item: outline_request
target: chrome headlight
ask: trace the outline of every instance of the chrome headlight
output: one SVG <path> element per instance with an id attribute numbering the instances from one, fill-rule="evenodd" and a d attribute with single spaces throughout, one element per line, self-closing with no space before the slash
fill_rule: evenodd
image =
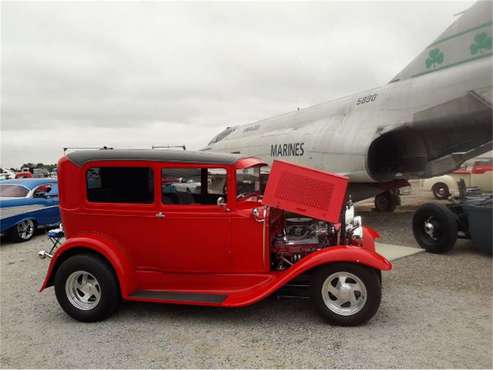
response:
<path id="1" fill-rule="evenodd" d="M 352 224 L 354 219 L 354 207 L 352 204 L 346 208 L 345 213 L 345 224 L 348 225 Z"/>
<path id="2" fill-rule="evenodd" d="M 363 237 L 363 231 L 362 220 L 361 216 L 355 216 L 353 220 L 353 227 L 352 234 L 353 238 L 360 239 L 364 238 Z"/>
<path id="3" fill-rule="evenodd" d="M 363 233 L 362 220 L 361 216 L 354 216 L 354 208 L 352 212 L 346 212 L 346 223 L 345 228 L 347 233 L 350 238 L 357 239 L 362 239 L 363 237 Z M 351 222 L 347 221 L 351 220 Z M 350 210 L 349 208 L 348 211 Z"/>
<path id="4" fill-rule="evenodd" d="M 353 239 L 357 239 L 362 240 L 363 238 L 363 228 L 360 226 L 353 230 L 352 235 Z"/>

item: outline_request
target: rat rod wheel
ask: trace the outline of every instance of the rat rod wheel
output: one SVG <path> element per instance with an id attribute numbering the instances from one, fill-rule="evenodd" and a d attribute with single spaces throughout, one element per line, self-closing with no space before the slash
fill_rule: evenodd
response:
<path id="1" fill-rule="evenodd" d="M 68 278 L 65 283 L 65 292 L 68 299 L 72 305 L 82 310 L 90 310 L 95 308 L 99 302 L 101 297 L 101 288 L 97 279 L 91 274 L 85 271 L 74 271 Z"/>
<path id="2" fill-rule="evenodd" d="M 81 321 L 90 322 L 103 320 L 114 312 L 118 306 L 120 301 L 120 295 L 116 278 L 113 271 L 106 261 L 96 255 L 86 254 L 81 254 L 70 257 L 64 261 L 58 269 L 55 276 L 55 291 L 58 302 L 65 312 L 75 319 Z"/>
<path id="3" fill-rule="evenodd" d="M 353 326 L 361 324 L 369 320 L 376 312 L 380 304 L 381 296 L 381 286 L 380 279 L 377 272 L 373 269 L 361 265 L 348 263 L 341 263 L 327 266 L 319 269 L 315 274 L 312 294 L 318 310 L 331 324 L 346 326 Z"/>
<path id="4" fill-rule="evenodd" d="M 30 240 L 33 236 L 35 231 L 35 224 L 33 220 L 28 219 L 18 223 L 16 226 L 11 229 L 10 234 L 11 240 L 18 242 L 22 242 Z"/>
<path id="5" fill-rule="evenodd" d="M 413 217 L 413 233 L 418 244 L 428 252 L 433 253 L 444 253 L 450 251 L 453 247 L 457 239 L 458 228 L 457 217 L 453 212 L 444 205 L 432 203 L 426 203 L 417 209 Z"/>

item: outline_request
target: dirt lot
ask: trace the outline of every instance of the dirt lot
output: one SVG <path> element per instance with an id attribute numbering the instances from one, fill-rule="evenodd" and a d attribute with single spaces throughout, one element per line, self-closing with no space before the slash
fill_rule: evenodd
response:
<path id="1" fill-rule="evenodd" d="M 394 270 L 384 274 L 383 300 L 379 312 L 366 326 L 352 328 L 330 327 L 313 312 L 309 301 L 271 298 L 247 308 L 237 309 L 206 308 L 151 304 L 127 303 L 108 321 L 92 324 L 84 324 L 71 320 L 58 306 L 52 289 L 37 293 L 48 263 L 38 259 L 35 252 L 47 246 L 46 235 L 40 234 L 28 243 L 16 244 L 4 242 L 0 248 L 0 367 L 98 368 L 177 367 L 201 368 L 206 367 L 301 367 L 318 368 L 337 367 L 492 368 L 492 260 L 476 252 L 468 242 L 462 241 L 449 255 L 434 255 L 423 253 L 398 260 L 394 264 Z M 413 207 L 423 198 L 412 196 L 403 198 L 403 207 L 395 214 L 379 214 L 371 211 L 371 202 L 358 206 L 364 222 L 381 232 L 383 242 L 415 246 L 410 227 Z"/>

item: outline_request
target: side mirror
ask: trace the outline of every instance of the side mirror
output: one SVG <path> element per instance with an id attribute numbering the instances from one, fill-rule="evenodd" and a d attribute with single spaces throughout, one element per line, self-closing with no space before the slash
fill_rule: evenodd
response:
<path id="1" fill-rule="evenodd" d="M 348 207 L 347 205 L 344 215 L 345 221 L 346 226 L 352 223 L 355 217 L 354 215 L 355 213 L 354 207 L 351 203 Z"/>
<path id="2" fill-rule="evenodd" d="M 33 198 L 42 198 L 46 199 L 48 198 L 48 194 L 45 192 L 38 192 L 33 194 Z"/>

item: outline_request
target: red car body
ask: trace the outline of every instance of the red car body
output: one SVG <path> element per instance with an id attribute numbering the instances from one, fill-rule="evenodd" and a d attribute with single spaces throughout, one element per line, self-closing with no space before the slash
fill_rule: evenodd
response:
<path id="1" fill-rule="evenodd" d="M 68 257 L 89 251 L 103 257 L 115 271 L 121 296 L 124 300 L 231 307 L 248 305 L 263 299 L 297 277 L 318 267 L 336 263 L 352 263 L 362 265 L 378 271 L 391 269 L 391 263 L 375 252 L 374 240 L 379 234 L 366 227 L 361 239 L 342 244 L 334 243 L 326 248 L 317 248 L 286 268 L 275 269 L 273 263 L 274 227 L 280 228 L 273 220 L 283 220 L 283 214 L 287 211 L 329 222 L 336 228 L 340 228 L 339 218 L 346 191 L 347 178 L 282 162 L 274 163 L 263 200 L 258 194 L 244 198 L 229 195 L 236 194 L 236 174 L 238 170 L 266 165 L 261 160 L 251 157 L 243 158 L 230 156 L 224 161 L 210 160 L 206 154 L 177 154 L 174 160 L 170 151 L 154 151 L 144 154 L 106 150 L 65 156 L 58 161 L 61 218 L 67 240 L 53 254 L 41 290 L 54 284 L 56 271 Z M 153 194 L 159 194 L 168 181 L 163 178 L 163 169 L 184 168 L 206 168 L 223 169 L 227 175 L 226 186 L 228 197 L 224 204 L 164 204 L 162 198 L 156 195 L 150 204 L 98 203 L 88 201 L 86 175 L 89 169 L 105 167 L 149 167 L 153 173 Z"/>
<path id="2" fill-rule="evenodd" d="M 23 171 L 21 172 L 17 172 L 15 175 L 15 177 L 16 179 L 21 178 L 32 178 L 33 176 L 31 172 L 27 171 Z"/>
<path id="3" fill-rule="evenodd" d="M 492 172 L 493 170 L 493 161 L 491 160 L 478 160 L 480 161 L 475 161 L 473 165 L 471 166 L 464 166 L 452 172 L 455 174 L 482 174 L 488 172 Z"/>

